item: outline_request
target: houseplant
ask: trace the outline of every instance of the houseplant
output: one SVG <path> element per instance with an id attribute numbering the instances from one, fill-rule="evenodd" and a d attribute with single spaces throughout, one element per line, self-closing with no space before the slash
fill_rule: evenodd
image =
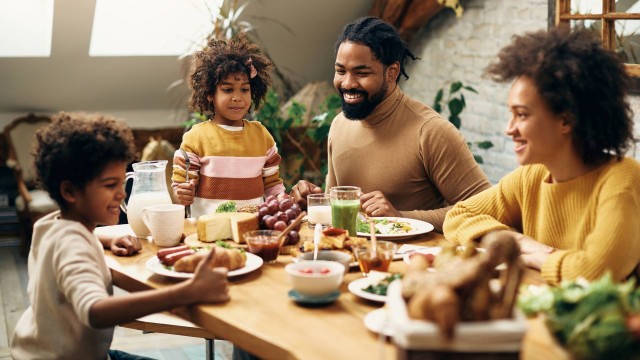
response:
<path id="1" fill-rule="evenodd" d="M 463 92 L 464 89 L 473 93 L 478 93 L 472 86 L 465 86 L 461 81 L 456 81 L 451 84 L 448 90 L 446 99 L 445 96 L 445 87 L 439 89 L 434 99 L 433 109 L 441 114 L 444 106 L 446 106 L 449 114 L 448 119 L 458 130 L 462 126 L 460 115 L 466 106 L 466 101 Z M 488 149 L 493 147 L 493 142 L 484 140 L 484 141 L 466 142 L 472 151 L 476 148 L 483 149 Z M 474 152 L 474 158 L 479 164 L 483 164 L 483 158 Z"/>

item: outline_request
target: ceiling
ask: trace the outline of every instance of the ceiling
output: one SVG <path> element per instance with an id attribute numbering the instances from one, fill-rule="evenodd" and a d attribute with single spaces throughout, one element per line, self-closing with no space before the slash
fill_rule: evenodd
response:
<path id="1" fill-rule="evenodd" d="M 167 91 L 169 85 L 183 77 L 181 69 L 184 65 L 175 57 L 88 57 L 95 0 L 57 0 L 54 9 L 52 52 L 50 58 L 0 58 L 0 113 L 39 112 L 52 112 L 60 110 L 79 110 L 88 111 L 158 109 L 172 108 L 184 106 L 186 90 L 183 86 Z M 300 87 L 310 81 L 331 80 L 333 72 L 333 44 L 342 27 L 347 23 L 368 13 L 372 0 L 251 0 L 242 18 L 255 26 L 262 43 L 273 59 L 275 64 Z M 277 23 L 285 24 L 292 32 Z"/>

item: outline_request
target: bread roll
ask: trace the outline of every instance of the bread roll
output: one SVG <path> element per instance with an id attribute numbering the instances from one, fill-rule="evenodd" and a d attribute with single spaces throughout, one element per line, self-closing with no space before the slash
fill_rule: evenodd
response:
<path id="1" fill-rule="evenodd" d="M 235 249 L 227 249 L 216 246 L 213 260 L 211 264 L 211 268 L 220 267 L 224 267 L 231 271 L 244 267 L 246 262 L 246 255 L 245 253 Z M 174 270 L 180 272 L 193 273 L 200 262 L 207 258 L 208 252 L 198 252 L 198 253 L 182 258 L 175 263 Z"/>

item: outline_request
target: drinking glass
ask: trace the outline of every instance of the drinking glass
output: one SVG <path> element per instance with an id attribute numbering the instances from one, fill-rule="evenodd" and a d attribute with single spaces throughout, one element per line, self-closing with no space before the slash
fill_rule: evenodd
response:
<path id="1" fill-rule="evenodd" d="M 370 241 L 367 245 L 357 246 L 353 251 L 358 263 L 363 276 L 367 276 L 368 273 L 373 270 L 383 272 L 387 272 L 397 249 L 397 244 L 389 241 L 377 241 L 376 252 L 374 255 Z"/>
<path id="2" fill-rule="evenodd" d="M 316 223 L 321 224 L 323 228 L 330 227 L 332 222 L 331 213 L 332 215 L 331 206 L 331 201 L 330 195 L 323 193 L 319 194 L 311 194 L 307 196 L 307 201 L 308 226 L 313 229 Z"/>
<path id="3" fill-rule="evenodd" d="M 332 226 L 335 228 L 340 228 L 348 231 L 348 236 L 357 236 L 356 226 L 357 216 L 360 209 L 360 202 L 359 198 L 361 194 L 361 190 L 359 187 L 351 186 L 337 186 L 330 189 L 332 221 Z"/>

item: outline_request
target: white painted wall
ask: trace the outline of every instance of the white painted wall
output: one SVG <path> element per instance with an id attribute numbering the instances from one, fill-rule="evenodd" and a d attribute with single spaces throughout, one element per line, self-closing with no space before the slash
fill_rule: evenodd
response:
<path id="1" fill-rule="evenodd" d="M 482 77 L 483 70 L 495 57 L 501 48 L 510 43 L 512 35 L 548 28 L 548 0 L 513 1 L 509 0 L 474 0 L 463 2 L 465 9 L 463 16 L 457 19 L 451 11 L 445 11 L 423 28 L 411 45 L 414 54 L 422 59 L 407 66 L 407 72 L 411 78 L 405 82 L 401 81 L 401 86 L 406 93 L 431 105 L 438 90 L 446 84 L 447 88 L 452 81 L 460 81 L 475 88 L 480 94 L 466 93 L 467 108 L 462 112 L 462 132 L 469 141 L 491 140 L 495 147 L 485 151 L 477 151 L 485 159 L 482 167 L 492 183 L 496 183 L 505 175 L 518 166 L 514 155 L 512 141 L 504 135 L 508 112 L 506 102 L 510 84 L 498 84 Z M 636 134 L 640 121 L 640 97 L 634 96 L 630 99 L 635 112 Z"/>

